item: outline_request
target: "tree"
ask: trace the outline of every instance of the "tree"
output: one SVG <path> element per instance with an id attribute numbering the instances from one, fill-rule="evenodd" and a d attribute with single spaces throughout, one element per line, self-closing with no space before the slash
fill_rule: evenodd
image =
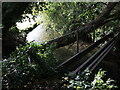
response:
<path id="1" fill-rule="evenodd" d="M 27 17 L 28 18 L 30 18 L 25 15 L 26 14 L 32 14 L 33 7 L 37 7 L 37 4 L 36 3 L 28 2 L 3 2 L 2 5 L 2 20 L 3 30 L 2 28 L 3 34 L 2 32 L 3 36 L 2 34 L 3 38 L 2 36 L 3 42 L 3 57 L 6 56 L 8 56 L 11 52 L 15 50 L 16 46 L 18 46 L 20 44 L 24 45 L 25 43 L 25 38 L 27 38 L 23 36 L 22 33 L 26 34 L 31 31 L 31 28 L 26 31 L 21 33 L 20 31 L 19 33 L 19 29 L 16 28 L 16 22 L 23 22 L 23 19 Z M 42 3 L 41 1 L 41 6 L 44 2 Z M 34 18 L 36 16 L 33 16 L 33 20 Z M 33 27 L 35 27 L 34 25 Z"/>
<path id="2" fill-rule="evenodd" d="M 60 34 L 65 36 L 63 36 L 47 42 L 47 44 L 50 44 L 54 42 L 56 43 L 57 47 L 61 47 L 67 45 L 76 41 L 76 33 L 77 31 L 79 35 L 79 39 L 84 39 L 86 35 L 87 35 L 94 31 L 98 28 L 102 26 L 114 27 L 112 26 L 113 22 L 114 24 L 119 23 L 119 18 L 120 20 L 119 13 L 120 13 L 119 6 L 120 3 L 119 2 L 109 3 L 83 3 L 78 2 L 66 3 L 68 2 L 61 3 L 63 2 L 57 3 L 59 2 L 55 3 L 40 2 L 39 4 L 35 3 L 3 3 L 3 12 L 4 10 L 3 17 L 3 27 L 4 25 L 3 32 L 3 55 L 5 55 L 4 52 L 8 51 L 12 52 L 11 51 L 15 50 L 15 47 L 20 44 L 20 43 L 24 45 L 25 38 L 16 41 L 15 39 L 15 36 L 13 34 L 7 35 L 9 31 L 10 32 L 14 31 L 16 32 L 18 30 L 14 27 L 13 27 L 18 20 L 22 20 L 22 14 L 26 13 L 30 13 L 34 12 L 35 14 L 40 11 L 44 16 L 46 20 L 48 26 L 48 30 L 55 30 L 58 32 L 63 32 Z M 15 41 L 14 43 L 14 47 L 13 48 L 13 44 L 9 45 L 6 44 L 13 43 L 13 42 L 9 42 L 14 40 Z M 9 40 L 11 36 L 9 35 L 13 35 L 13 40 Z M 20 32 L 18 32 L 16 33 L 20 34 Z M 16 11 L 15 15 L 14 12 L 14 11 Z M 27 34 L 29 32 L 28 30 Z M 20 6 L 22 5 L 23 7 Z M 33 8 L 34 5 L 34 10 Z M 10 16 L 7 15 L 9 14 Z M 8 21 L 5 20 L 7 19 Z M 7 37 L 8 36 L 10 37 Z"/>
<path id="3" fill-rule="evenodd" d="M 120 17 L 119 16 L 120 10 L 119 9 L 117 10 L 114 9 L 115 6 L 117 6 L 117 8 L 120 3 L 115 2 L 113 3 L 108 3 L 106 7 L 104 8 L 102 12 L 99 16 L 100 17 L 98 17 L 94 20 L 89 23 L 87 23 L 84 27 L 80 28 L 79 28 L 78 32 L 79 34 L 79 38 L 85 37 L 83 36 L 86 34 L 88 34 L 93 31 L 99 27 L 103 26 L 101 25 L 105 25 L 105 24 L 115 20 L 119 20 Z M 57 47 L 61 47 L 69 44 L 75 41 L 76 41 L 76 35 L 75 35 L 77 31 L 73 31 L 73 32 L 63 36 L 55 39 L 48 42 L 46 43 L 49 44 L 50 44 L 54 42 L 56 43 Z"/>

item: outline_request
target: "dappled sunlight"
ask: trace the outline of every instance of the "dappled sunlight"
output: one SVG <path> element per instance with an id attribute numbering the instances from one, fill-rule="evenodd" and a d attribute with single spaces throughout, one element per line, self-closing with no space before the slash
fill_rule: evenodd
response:
<path id="1" fill-rule="evenodd" d="M 35 17 L 33 21 L 33 16 L 31 14 L 27 14 L 27 15 L 29 18 L 26 17 L 26 18 L 21 21 L 23 22 L 17 22 L 16 24 L 18 29 L 22 30 L 26 30 L 24 29 L 31 27 L 36 23 L 40 22 L 41 18 L 41 15 L 40 14 Z M 24 15 L 23 14 L 23 16 L 24 16 Z"/>
<path id="2" fill-rule="evenodd" d="M 27 28 L 28 28 L 35 24 L 35 22 L 33 21 L 29 22 L 28 20 L 26 21 L 21 23 L 19 22 L 15 23 L 17 24 L 17 28 L 22 29 L 20 30 Z"/>

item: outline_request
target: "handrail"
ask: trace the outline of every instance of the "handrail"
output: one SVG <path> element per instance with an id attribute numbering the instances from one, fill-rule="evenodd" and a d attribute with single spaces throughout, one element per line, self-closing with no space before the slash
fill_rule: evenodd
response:
<path id="1" fill-rule="evenodd" d="M 118 37 L 109 45 L 111 46 L 107 47 L 107 51 L 106 49 L 105 54 L 103 51 L 102 55 L 99 55 L 99 59 L 98 57 L 93 63 L 92 61 L 92 64 L 87 67 L 92 69 L 89 70 L 92 71 L 95 69 L 95 68 L 102 60 L 109 52 L 117 42 L 120 38 L 119 39 L 120 34 L 119 34 L 115 37 Z M 95 64 L 95 62 L 96 62 L 96 63 Z M 94 64 L 94 65 L 93 66 L 93 64 Z"/>
<path id="2" fill-rule="evenodd" d="M 81 71 L 84 71 L 87 67 L 90 71 L 93 71 L 96 67 L 108 53 L 110 51 L 120 38 L 120 33 L 118 34 L 109 41 L 107 42 L 109 43 L 105 44 L 105 46 L 99 50 L 94 54 L 81 65 L 75 70 L 72 72 L 70 73 L 72 74 L 76 74 L 77 72 L 81 72 L 83 73 L 81 74 L 86 73 Z M 82 56 L 77 56 L 79 55 L 83 55 L 87 53 L 88 52 L 90 52 L 85 50 L 92 50 L 93 48 L 94 46 L 94 48 L 105 40 L 113 34 L 111 33 L 105 36 L 101 39 L 92 44 L 87 48 L 81 52 L 79 53 L 78 53 L 64 62 L 57 67 L 66 66 L 68 64 L 70 64 L 71 60 L 74 61 L 73 59 L 75 59 L 79 57 L 84 57 Z M 92 61 L 91 62 L 90 64 L 88 60 Z M 62 82 L 62 86 L 64 83 L 66 82 Z M 89 59 L 91 58 L 91 60 Z M 93 59 L 94 57 L 94 61 Z M 84 70 L 82 70 L 83 68 Z M 84 54 L 81 54 L 82 53 Z"/>
<path id="3" fill-rule="evenodd" d="M 79 53 L 76 54 L 62 63 L 59 65 L 58 66 L 58 67 L 65 66 L 69 65 L 70 64 L 74 61 L 77 61 L 78 58 L 83 58 L 84 56 L 85 55 L 89 52 L 91 51 L 97 46 L 101 43 L 103 42 L 109 37 L 113 35 L 113 33 L 111 33 L 105 36 L 101 39 L 92 44 L 87 48 L 83 50 Z"/>
<path id="4" fill-rule="evenodd" d="M 118 40 L 119 39 L 120 33 L 115 36 L 112 40 L 109 41 L 103 48 L 96 52 L 95 54 L 94 54 L 75 70 L 71 73 L 74 74 L 77 73 L 78 71 L 81 71 L 86 68 L 90 69 L 92 72 L 95 68 L 100 62 L 107 54 L 111 49 L 113 47 Z M 94 63 L 97 62 L 97 64 Z M 90 65 L 87 67 L 87 65 Z M 92 63 L 90 64 L 90 62 Z M 98 62 L 97 62 L 98 61 Z M 91 68 L 91 69 L 90 68 Z"/>

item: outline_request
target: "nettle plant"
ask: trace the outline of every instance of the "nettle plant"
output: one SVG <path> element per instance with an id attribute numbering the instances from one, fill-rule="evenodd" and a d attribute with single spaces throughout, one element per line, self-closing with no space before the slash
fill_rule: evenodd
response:
<path id="1" fill-rule="evenodd" d="M 65 76 L 67 77 L 63 77 L 63 81 L 66 82 L 68 82 L 61 88 L 65 88 L 71 90 L 112 90 L 116 88 L 118 87 L 115 85 L 115 81 L 109 78 L 107 80 L 103 80 L 103 78 L 106 74 L 104 73 L 107 71 L 105 71 L 101 69 L 100 69 L 96 75 L 94 76 L 93 80 L 90 80 L 91 74 L 91 72 L 87 69 L 83 72 L 85 73 L 79 73 L 76 75 L 69 74 Z"/>
<path id="2" fill-rule="evenodd" d="M 51 77 L 56 75 L 57 72 L 54 67 L 55 67 L 57 60 L 54 56 L 53 51 L 55 47 L 55 45 L 46 46 L 46 47 L 43 45 L 38 45 L 35 43 L 28 43 L 24 46 L 21 46 L 17 47 L 15 51 L 13 52 L 12 53 L 8 59 L 4 59 L 2 62 L 2 68 L 3 74 L 2 72 L 3 80 L 3 88 L 19 88 L 26 87 L 30 84 L 35 81 L 41 81 L 39 80 L 48 78 L 47 79 Z"/>

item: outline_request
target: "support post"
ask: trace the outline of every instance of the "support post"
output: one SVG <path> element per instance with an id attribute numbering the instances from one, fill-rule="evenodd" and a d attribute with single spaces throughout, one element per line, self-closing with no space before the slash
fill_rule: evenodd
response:
<path id="1" fill-rule="evenodd" d="M 79 53 L 79 40 L 78 35 L 78 31 L 77 30 L 76 35 L 77 47 L 77 53 Z"/>

